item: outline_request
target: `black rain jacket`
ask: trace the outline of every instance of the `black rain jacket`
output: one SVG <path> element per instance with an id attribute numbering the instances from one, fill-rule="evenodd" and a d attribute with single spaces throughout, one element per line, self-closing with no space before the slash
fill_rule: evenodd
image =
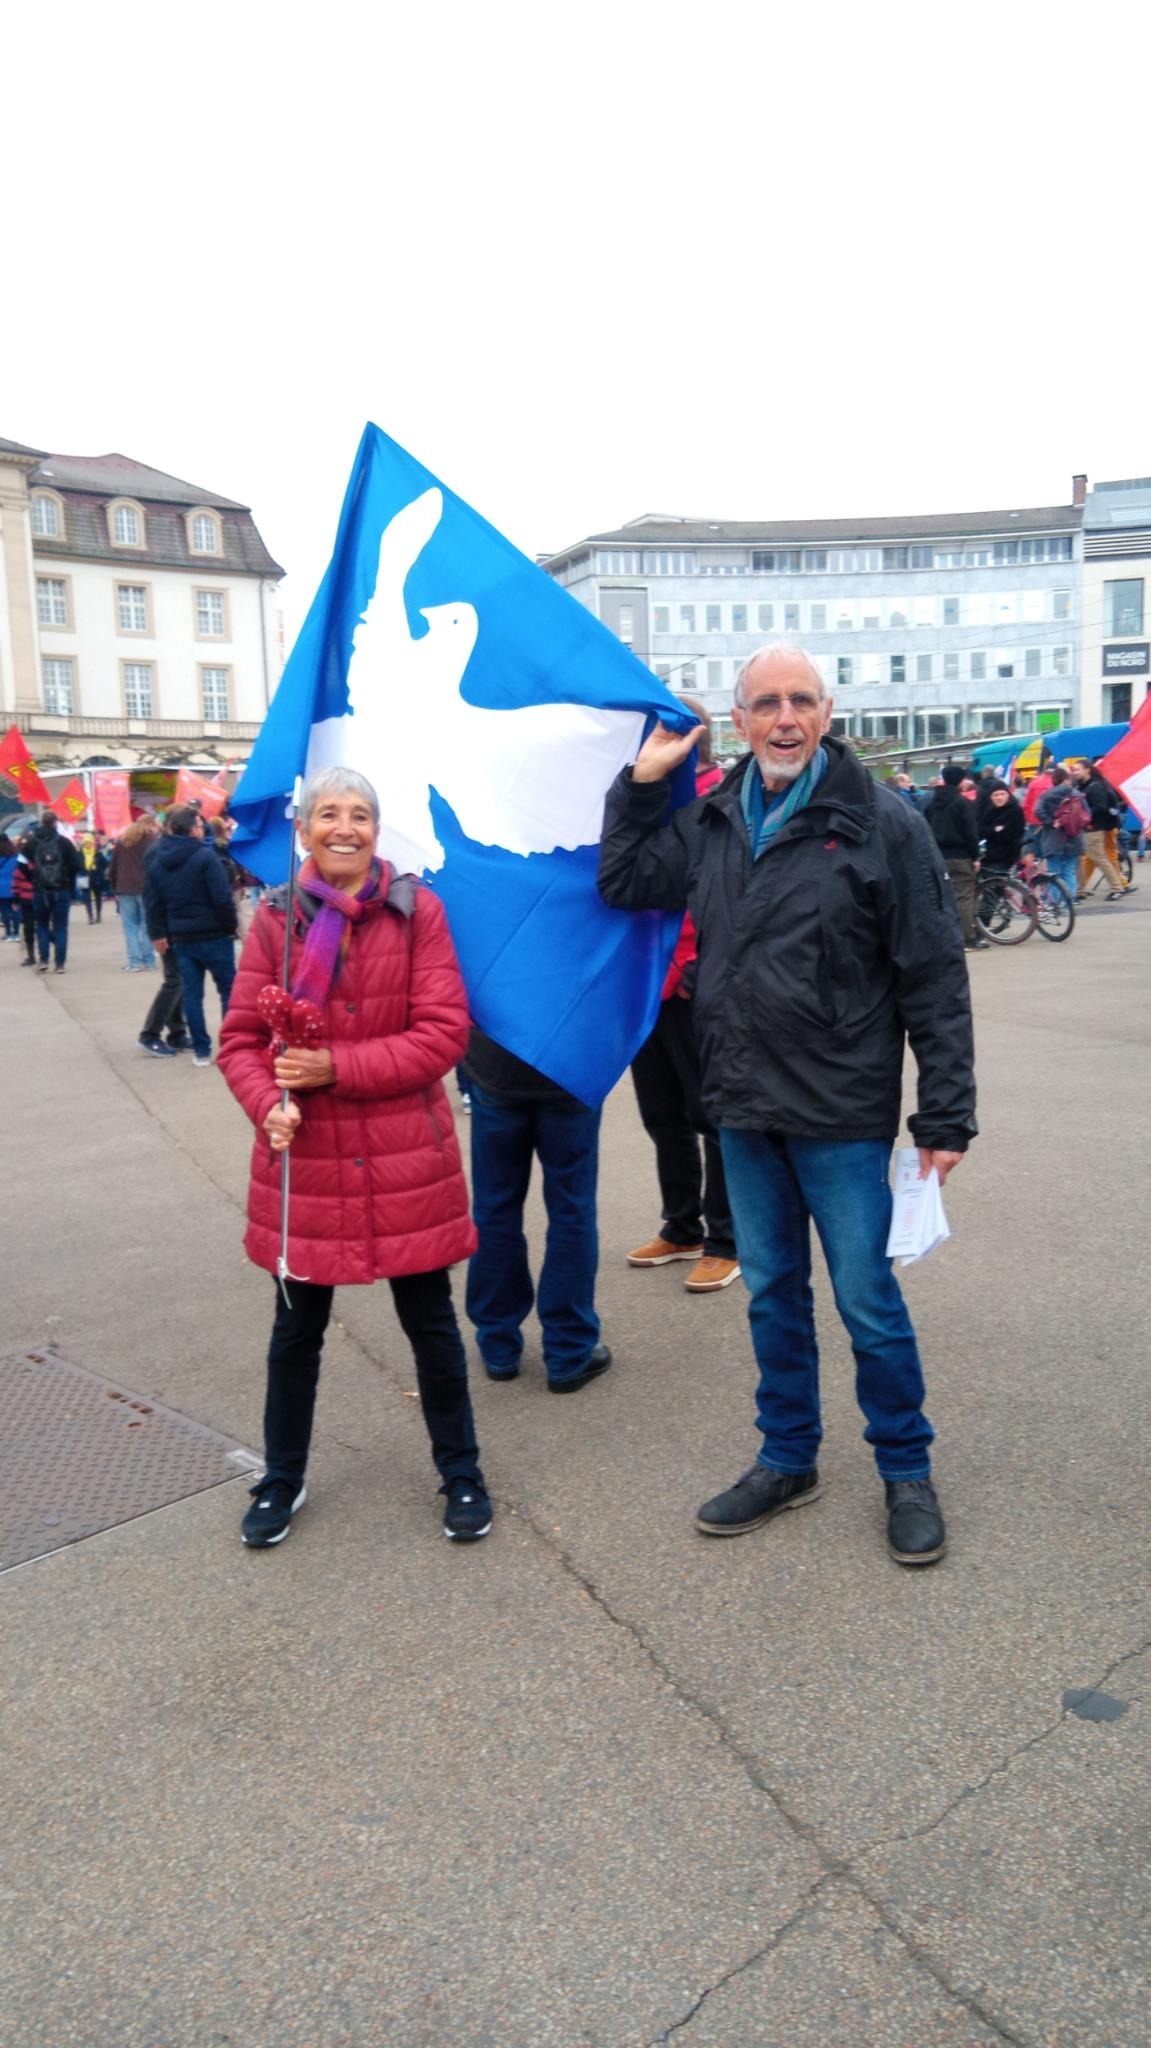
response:
<path id="1" fill-rule="evenodd" d="M 919 1069 L 919 1110 L 908 1120 L 916 1144 L 962 1152 L 976 1131 L 970 997 L 959 915 L 937 848 L 922 818 L 901 798 L 879 787 L 841 741 L 824 737 L 829 766 L 810 803 L 789 819 L 753 863 L 740 802 L 742 776 L 757 769 L 750 755 L 737 763 L 717 789 L 667 819 L 667 783 L 635 784 L 626 769 L 608 792 L 599 869 L 599 892 L 618 909 L 690 910 L 698 933 L 698 976 L 693 1006 L 702 1059 L 705 1112 L 716 1125 L 826 1139 L 893 1141 L 899 1127 L 904 1040 L 909 1038 Z"/>

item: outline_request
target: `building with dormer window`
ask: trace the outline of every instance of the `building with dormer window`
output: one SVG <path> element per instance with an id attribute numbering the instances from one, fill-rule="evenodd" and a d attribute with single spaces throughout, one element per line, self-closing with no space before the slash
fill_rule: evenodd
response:
<path id="1" fill-rule="evenodd" d="M 0 438 L 0 728 L 18 724 L 36 761 L 48 767 L 80 767 L 105 761 L 132 767 L 181 761 L 205 765 L 246 759 L 278 682 L 285 656 L 277 587 L 284 573 L 265 546 L 248 507 L 119 454 L 94 457 L 63 456 Z"/>

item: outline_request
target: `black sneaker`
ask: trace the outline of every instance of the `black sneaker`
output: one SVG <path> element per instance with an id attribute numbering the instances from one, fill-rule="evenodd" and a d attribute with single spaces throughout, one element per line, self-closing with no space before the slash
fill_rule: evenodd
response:
<path id="1" fill-rule="evenodd" d="M 480 1479 L 455 1478 L 440 1489 L 447 1497 L 443 1520 L 444 1533 L 449 1539 L 465 1542 L 479 1541 L 491 1531 L 493 1515 L 492 1503 Z"/>
<path id="2" fill-rule="evenodd" d="M 695 1517 L 695 1526 L 700 1532 L 715 1536 L 734 1536 L 751 1531 L 783 1511 L 815 1499 L 821 1491 L 817 1469 L 797 1474 L 779 1472 L 757 1463 L 730 1488 L 703 1505 Z"/>
<path id="3" fill-rule="evenodd" d="M 165 1058 L 177 1056 L 176 1049 L 162 1042 L 159 1037 L 147 1037 L 141 1034 L 138 1039 L 139 1045 L 152 1055 Z"/>
<path id="4" fill-rule="evenodd" d="M 306 1488 L 302 1482 L 298 1488 L 291 1482 L 275 1480 L 252 1489 L 253 1504 L 244 1517 L 241 1531 L 243 1543 L 250 1547 L 269 1547 L 283 1541 L 290 1532 L 292 1517 L 306 1500 Z"/>
<path id="5" fill-rule="evenodd" d="M 930 1564 L 943 1557 L 946 1547 L 945 1525 L 934 1488 L 929 1479 L 884 1482 L 888 1518 L 888 1545 L 891 1556 L 899 1563 L 913 1566 Z"/>
<path id="6" fill-rule="evenodd" d="M 605 1344 L 600 1344 L 595 1347 L 583 1368 L 575 1373 L 565 1377 L 548 1377 L 548 1389 L 554 1393 L 569 1393 L 580 1390 L 611 1367 L 613 1360 L 610 1348 Z"/>
<path id="7" fill-rule="evenodd" d="M 169 1036 L 165 1042 L 169 1049 L 176 1053 L 190 1049 L 192 1041 L 189 1036 Z"/>

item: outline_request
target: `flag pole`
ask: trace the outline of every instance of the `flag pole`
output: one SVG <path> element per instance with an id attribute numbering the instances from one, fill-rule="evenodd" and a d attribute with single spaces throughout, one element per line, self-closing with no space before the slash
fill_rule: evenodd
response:
<path id="1" fill-rule="evenodd" d="M 290 960 L 293 931 L 297 865 L 296 824 L 302 793 L 302 777 L 296 776 L 289 805 L 290 838 L 287 889 L 285 935 L 282 968 L 282 987 L 285 994 L 289 993 Z M 290 1278 L 300 1278 L 291 1273 L 288 1260 L 290 1182 L 290 1144 L 280 1152 L 281 1186 L 281 1242 L 277 1268 L 277 1277 L 285 1305 L 290 1311 L 292 1306 L 286 1282 Z M 290 1102 L 290 1090 L 286 1085 L 281 1092 L 281 1109 L 286 1110 Z M 286 1050 L 286 1040 L 281 1040 L 281 1051 Z"/>

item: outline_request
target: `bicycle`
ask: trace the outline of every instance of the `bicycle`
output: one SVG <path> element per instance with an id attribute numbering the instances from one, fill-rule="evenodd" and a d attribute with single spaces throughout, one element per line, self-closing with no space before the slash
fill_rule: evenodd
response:
<path id="1" fill-rule="evenodd" d="M 987 940 L 996 945 L 1019 945 L 1030 937 L 1039 925 L 1040 905 L 1034 889 L 1015 874 L 1007 871 L 982 871 L 980 877 L 975 921 L 978 929 Z"/>
<path id="2" fill-rule="evenodd" d="M 1038 931 L 1051 942 L 1061 942 L 1070 937 L 1075 925 L 1074 896 L 1062 879 L 1040 867 L 1032 856 L 1025 854 L 1018 864 L 1018 875 L 1035 895 L 1039 904 Z"/>

